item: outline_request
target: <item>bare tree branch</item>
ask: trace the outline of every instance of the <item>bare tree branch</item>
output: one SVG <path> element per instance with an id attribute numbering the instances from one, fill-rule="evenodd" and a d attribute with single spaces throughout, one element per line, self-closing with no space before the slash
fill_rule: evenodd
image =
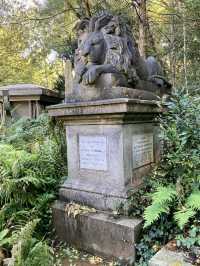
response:
<path id="1" fill-rule="evenodd" d="M 82 18 L 82 14 L 79 12 L 78 13 L 78 9 L 73 6 L 70 2 L 71 1 L 65 0 L 66 7 L 67 5 L 71 11 L 72 10 L 77 17 L 77 18 L 81 19 Z"/>
<path id="2" fill-rule="evenodd" d="M 65 9 L 60 12 L 53 14 L 49 16 L 43 17 L 29 17 L 26 19 L 20 21 L 14 22 L 8 22 L 8 24 L 13 25 L 23 24 L 31 21 L 40 21 L 49 20 L 54 18 L 65 13 L 71 11 L 75 11 L 69 8 L 67 9 Z M 7 24 L 6 22 L 2 22 L 2 24 Z"/>
<path id="3" fill-rule="evenodd" d="M 91 15 L 91 10 L 89 0 L 84 0 L 84 2 L 86 10 L 86 15 L 89 17 L 91 17 L 92 13 Z"/>

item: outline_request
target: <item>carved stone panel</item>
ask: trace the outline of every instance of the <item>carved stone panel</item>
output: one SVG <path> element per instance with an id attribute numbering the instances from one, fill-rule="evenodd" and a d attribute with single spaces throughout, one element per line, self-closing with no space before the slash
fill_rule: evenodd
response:
<path id="1" fill-rule="evenodd" d="M 106 171 L 108 170 L 107 151 L 107 140 L 106 136 L 98 135 L 90 135 L 83 136 L 85 135 L 79 135 L 79 163 L 80 169 L 86 169 L 100 171 Z"/>
<path id="2" fill-rule="evenodd" d="M 142 134 L 137 134 L 133 135 L 132 142 L 133 163 L 133 169 L 138 168 L 140 167 L 151 163 L 154 162 L 154 148 L 153 137 L 153 133 L 144 133 Z"/>

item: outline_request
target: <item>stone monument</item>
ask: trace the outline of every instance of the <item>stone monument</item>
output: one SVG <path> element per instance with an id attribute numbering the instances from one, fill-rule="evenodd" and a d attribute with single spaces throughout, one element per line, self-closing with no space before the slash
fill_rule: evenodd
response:
<path id="1" fill-rule="evenodd" d="M 144 177 L 148 174 L 154 164 L 159 160 L 160 152 L 160 146 L 158 134 L 158 126 L 155 119 L 162 111 L 158 102 L 164 95 L 170 94 L 171 86 L 164 77 L 160 66 L 154 57 L 150 57 L 145 60 L 141 57 L 136 43 L 128 26 L 124 24 L 120 17 L 104 13 L 81 21 L 76 28 L 78 36 L 78 47 L 75 54 L 75 77 L 73 87 L 66 96 L 65 103 L 53 106 L 48 108 L 49 115 L 63 121 L 66 127 L 67 148 L 68 156 L 68 176 L 59 191 L 59 199 L 53 207 L 55 227 L 60 238 L 84 250 L 112 258 L 122 257 L 126 261 L 134 261 L 135 248 L 134 244 L 137 239 L 141 224 L 140 220 L 123 217 L 119 219 L 112 218 L 112 212 L 143 184 Z M 80 215 L 78 218 L 68 217 L 65 211 L 66 202 L 73 201 L 98 209 L 97 213 Z"/>
<path id="2" fill-rule="evenodd" d="M 14 84 L 0 87 L 0 122 L 4 120 L 7 117 L 11 117 L 15 119 L 18 119 L 22 117 L 32 118 L 36 118 L 44 111 L 46 106 L 62 102 L 63 97 L 57 92 L 52 90 L 47 89 L 39 85 L 31 84 Z"/>

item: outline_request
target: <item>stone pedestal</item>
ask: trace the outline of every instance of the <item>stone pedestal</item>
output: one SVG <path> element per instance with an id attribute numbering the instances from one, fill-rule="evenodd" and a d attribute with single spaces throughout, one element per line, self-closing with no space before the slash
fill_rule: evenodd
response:
<path id="1" fill-rule="evenodd" d="M 158 131 L 158 126 L 155 122 L 155 118 L 161 111 L 155 101 L 130 99 L 126 98 L 113 99 L 68 103 L 52 106 L 48 108 L 49 115 L 65 122 L 66 132 L 68 160 L 68 176 L 59 191 L 59 201 L 56 202 L 53 208 L 54 223 L 58 236 L 63 240 L 80 249 L 110 258 L 117 258 L 121 257 L 126 263 L 120 265 L 131 265 L 135 258 L 135 242 L 137 241 L 142 222 L 141 220 L 125 218 L 113 219 L 111 211 L 117 208 L 119 204 L 126 201 L 130 193 L 134 193 L 142 185 L 144 177 L 148 174 L 152 167 L 159 159 L 160 153 Z M 80 215 L 75 218 L 67 216 L 65 210 L 65 204 L 70 201 L 74 201 L 84 205 L 88 205 L 97 209 L 97 213 Z"/>
<path id="2" fill-rule="evenodd" d="M 143 177 L 146 176 L 154 163 L 159 160 L 159 155 L 160 151 L 159 147 L 158 128 L 154 120 L 161 110 L 154 101 L 126 99 L 120 99 L 104 100 L 85 102 L 60 104 L 49 108 L 49 115 L 63 120 L 66 126 L 67 147 L 68 157 L 68 177 L 60 189 L 60 199 L 66 201 L 74 201 L 94 207 L 101 210 L 113 210 L 122 202 L 126 200 L 130 192 L 136 191 L 143 181 Z"/>

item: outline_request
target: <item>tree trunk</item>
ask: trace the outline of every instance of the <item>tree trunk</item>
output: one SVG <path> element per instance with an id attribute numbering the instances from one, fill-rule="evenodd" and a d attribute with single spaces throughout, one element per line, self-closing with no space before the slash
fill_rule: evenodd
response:
<path id="1" fill-rule="evenodd" d="M 183 35 L 183 54 L 184 70 L 184 78 L 186 90 L 187 94 L 188 92 L 188 86 L 187 69 L 187 33 L 186 22 L 185 11 L 185 7 L 184 2 L 183 4 L 180 0 L 179 5 L 180 3 L 180 9 L 182 17 L 182 21 Z"/>
<path id="2" fill-rule="evenodd" d="M 136 11 L 138 19 L 139 27 L 139 38 L 138 45 L 140 53 L 143 58 L 145 58 L 147 53 L 147 23 L 148 25 L 147 15 L 146 0 L 133 0 L 132 4 Z"/>
<path id="3" fill-rule="evenodd" d="M 84 3 L 86 11 L 86 15 L 87 17 L 91 17 L 91 12 L 89 0 L 84 0 Z"/>
<path id="4" fill-rule="evenodd" d="M 173 12 L 174 14 L 171 15 L 170 28 L 170 62 L 170 69 L 172 80 L 172 84 L 174 89 L 175 88 L 176 82 L 176 51 L 175 47 L 176 39 L 175 35 L 176 33 L 176 26 L 175 17 L 175 12 Z M 175 10 L 176 8 L 176 4 L 175 0 L 171 0 L 170 5 L 171 9 Z"/>

